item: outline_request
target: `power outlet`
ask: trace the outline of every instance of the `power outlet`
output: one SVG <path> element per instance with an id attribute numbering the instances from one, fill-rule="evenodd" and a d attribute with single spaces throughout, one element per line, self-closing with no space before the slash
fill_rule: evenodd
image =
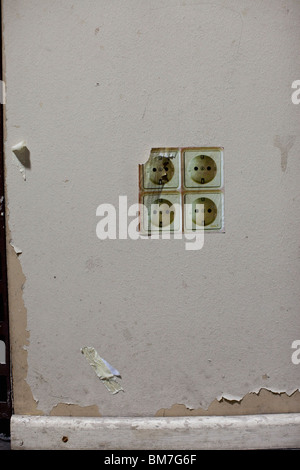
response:
<path id="1" fill-rule="evenodd" d="M 180 182 L 180 152 L 176 149 L 153 149 L 147 162 L 142 167 L 141 183 L 142 189 L 149 190 L 156 190 L 161 191 L 178 189 Z"/>
<path id="2" fill-rule="evenodd" d="M 163 193 L 165 194 L 148 194 L 143 196 L 143 204 L 145 208 L 142 220 L 142 228 L 144 233 L 171 232 L 177 232 L 181 230 L 181 199 L 179 194 Z"/>
<path id="3" fill-rule="evenodd" d="M 209 230 L 221 230 L 223 227 L 224 213 L 223 194 L 217 192 L 213 193 L 203 192 L 191 192 L 184 195 L 184 231 Z"/>
<path id="4" fill-rule="evenodd" d="M 146 163 L 139 165 L 139 200 L 143 207 L 140 222 L 140 229 L 143 234 L 147 234 L 163 232 L 193 232 L 199 230 L 224 232 L 223 147 L 186 147 L 182 148 L 170 147 L 168 148 L 152 148 L 148 159 Z"/>
<path id="5" fill-rule="evenodd" d="M 204 189 L 208 188 L 217 189 L 221 189 L 223 185 L 223 148 L 192 148 L 183 150 L 184 176 L 184 187 L 190 189 Z"/>

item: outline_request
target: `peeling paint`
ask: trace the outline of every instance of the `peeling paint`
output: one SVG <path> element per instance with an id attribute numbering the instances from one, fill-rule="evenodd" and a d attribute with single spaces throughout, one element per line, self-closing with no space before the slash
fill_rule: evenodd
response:
<path id="1" fill-rule="evenodd" d="M 91 366 L 95 371 L 97 376 L 102 380 L 108 391 L 114 394 L 118 393 L 120 391 L 124 391 L 121 385 L 117 382 L 116 377 L 122 378 L 121 377 L 120 373 L 105 360 L 98 355 L 97 351 L 92 347 L 88 347 L 86 346 L 81 349 L 82 354 L 84 355 Z"/>
<path id="2" fill-rule="evenodd" d="M 217 399 L 220 403 L 223 399 L 229 402 L 240 402 L 243 398 L 243 396 L 237 395 L 233 395 L 228 393 L 224 393 L 218 397 L 217 398 Z M 274 394 L 279 394 L 284 393 L 288 396 L 290 396 L 297 391 L 300 391 L 300 390 L 297 389 L 290 392 L 285 390 L 284 391 L 271 389 L 265 389 Z M 250 393 L 255 394 L 257 394 L 258 395 L 262 389 L 262 388 L 257 389 L 259 390 L 254 390 Z"/>
<path id="3" fill-rule="evenodd" d="M 11 237 L 8 222 L 8 209 L 6 208 L 7 255 L 7 270 L 9 291 L 10 335 L 12 371 L 13 397 L 14 414 L 39 415 L 45 414 L 37 408 L 38 402 L 34 398 L 29 385 L 27 382 L 28 364 L 27 358 L 28 354 L 27 349 L 29 345 L 29 332 L 27 329 L 27 310 L 24 303 L 23 294 L 23 288 L 26 281 L 19 258 L 14 248 L 10 243 Z"/>
<path id="4" fill-rule="evenodd" d="M 85 417 L 100 417 L 102 416 L 99 410 L 97 405 L 84 406 L 80 406 L 75 404 L 63 403 L 59 403 L 53 407 L 50 413 L 50 416 L 62 416 Z"/>
<path id="5" fill-rule="evenodd" d="M 24 168 L 22 166 L 19 170 L 21 173 L 24 180 L 25 182 L 26 180 L 26 173 Z"/>
<path id="6" fill-rule="evenodd" d="M 168 408 L 162 408 L 157 411 L 155 415 L 157 417 L 163 416 L 167 417 L 184 416 L 208 416 L 212 415 L 223 416 L 244 415 L 276 413 L 294 413 L 300 412 L 300 391 L 296 390 L 290 395 L 285 392 L 274 392 L 265 388 L 261 388 L 258 392 L 250 392 L 238 400 L 225 398 L 226 397 L 217 398 L 205 409 L 200 407 L 196 409 L 189 408 L 184 404 L 175 404 Z"/>
<path id="7" fill-rule="evenodd" d="M 30 152 L 27 146 L 26 140 L 25 142 L 24 140 L 13 146 L 11 150 L 17 158 L 21 166 L 19 166 L 19 170 L 21 173 L 23 177 L 24 181 L 26 181 L 26 173 L 25 168 L 26 168 L 30 169 L 31 165 L 30 160 Z"/>
<path id="8" fill-rule="evenodd" d="M 14 245 L 12 241 L 10 241 L 10 244 L 13 248 L 16 254 L 18 255 L 22 254 L 22 250 L 16 246 Z"/>
<path id="9" fill-rule="evenodd" d="M 12 150 L 15 154 L 19 154 L 18 153 L 23 151 L 27 146 L 26 141 L 22 140 L 24 141 L 22 141 L 17 144 L 13 146 L 12 145 Z"/>

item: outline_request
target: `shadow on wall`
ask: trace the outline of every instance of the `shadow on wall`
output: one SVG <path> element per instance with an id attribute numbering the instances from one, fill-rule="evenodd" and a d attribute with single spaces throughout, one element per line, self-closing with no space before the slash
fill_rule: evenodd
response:
<path id="1" fill-rule="evenodd" d="M 0 419 L 0 451 L 3 450 L 9 450 L 11 449 L 10 440 L 10 421 L 7 419 Z"/>

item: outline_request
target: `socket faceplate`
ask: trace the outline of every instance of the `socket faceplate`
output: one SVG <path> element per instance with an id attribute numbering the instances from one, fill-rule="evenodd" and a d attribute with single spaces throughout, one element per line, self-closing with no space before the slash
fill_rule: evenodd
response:
<path id="1" fill-rule="evenodd" d="M 143 164 L 142 180 L 142 184 L 145 189 L 161 191 L 164 190 L 173 190 L 179 188 L 180 162 L 180 153 L 177 148 L 176 150 L 168 149 L 153 149 L 148 160 L 144 166 Z"/>
<path id="2" fill-rule="evenodd" d="M 206 192 L 194 192 L 184 194 L 184 227 L 185 231 L 208 230 L 213 230 L 217 231 L 222 229 L 223 225 L 223 193 L 219 192 L 210 193 Z"/>
<path id="3" fill-rule="evenodd" d="M 223 147 L 196 147 L 180 148 L 172 147 L 170 148 L 153 148 L 146 163 L 139 166 L 139 202 L 144 205 L 144 209 L 141 224 L 141 231 L 148 234 L 167 231 L 172 232 L 192 232 L 200 230 L 219 232 L 224 232 L 224 186 L 223 163 Z"/>
<path id="4" fill-rule="evenodd" d="M 142 202 L 145 208 L 144 212 L 142 228 L 144 233 L 163 232 L 161 231 L 173 232 L 177 232 L 181 230 L 181 215 L 182 211 L 180 194 L 165 193 L 163 194 L 144 194 Z"/>
<path id="5" fill-rule="evenodd" d="M 188 149 L 183 151 L 184 175 L 184 186 L 188 189 L 207 189 L 221 189 L 223 184 L 223 149 L 217 148 L 200 148 L 198 149 Z"/>

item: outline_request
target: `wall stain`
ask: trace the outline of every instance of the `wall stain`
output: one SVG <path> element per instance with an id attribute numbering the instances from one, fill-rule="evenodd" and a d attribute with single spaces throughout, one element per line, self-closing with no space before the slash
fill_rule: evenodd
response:
<path id="1" fill-rule="evenodd" d="M 281 154 L 281 168 L 283 172 L 285 172 L 287 168 L 288 153 L 293 146 L 297 136 L 293 135 L 283 136 L 275 135 L 274 138 L 273 142 L 275 147 L 276 147 L 280 150 Z"/>

